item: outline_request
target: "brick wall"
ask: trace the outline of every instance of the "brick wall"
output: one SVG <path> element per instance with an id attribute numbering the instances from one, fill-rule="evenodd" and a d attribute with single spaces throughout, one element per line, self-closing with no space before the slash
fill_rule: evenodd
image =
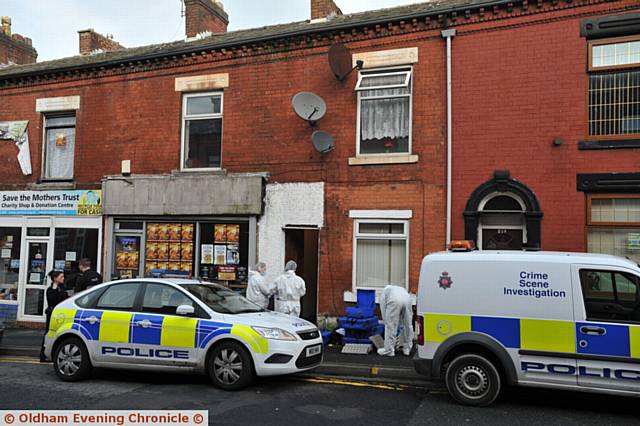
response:
<path id="1" fill-rule="evenodd" d="M 37 58 L 37 53 L 31 44 L 31 39 L 22 36 L 18 34 L 7 35 L 1 32 L 0 33 L 0 64 L 6 64 L 10 63 L 17 64 L 28 64 L 35 63 Z"/>
<path id="2" fill-rule="evenodd" d="M 453 129 L 453 174 L 454 178 L 453 201 L 453 238 L 464 238 L 463 212 L 468 198 L 476 187 L 492 178 L 495 169 L 509 170 L 512 176 L 534 191 L 543 210 L 541 245 L 544 250 L 585 251 L 585 195 L 576 190 L 576 173 L 603 172 L 637 172 L 640 162 L 637 150 L 578 151 L 578 141 L 587 137 L 586 115 L 587 103 L 587 41 L 579 36 L 580 19 L 586 16 L 619 13 L 627 7 L 638 7 L 638 2 L 621 1 L 611 3 L 531 16 L 499 22 L 461 27 L 453 42 Z M 553 138 L 561 138 L 564 143 L 557 147 L 552 144 Z"/>

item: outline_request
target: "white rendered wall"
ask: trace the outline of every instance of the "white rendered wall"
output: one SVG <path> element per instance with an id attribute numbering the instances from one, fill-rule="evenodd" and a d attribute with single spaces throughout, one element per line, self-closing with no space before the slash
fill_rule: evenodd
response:
<path id="1" fill-rule="evenodd" d="M 270 282 L 283 272 L 285 261 L 285 237 L 283 228 L 288 225 L 298 225 L 315 226 L 319 228 L 323 226 L 324 204 L 324 183 L 300 183 L 268 184 L 266 188 L 264 213 L 258 223 L 258 260 L 267 263 L 267 282 Z M 250 265 L 250 269 L 254 269 L 254 265 Z"/>

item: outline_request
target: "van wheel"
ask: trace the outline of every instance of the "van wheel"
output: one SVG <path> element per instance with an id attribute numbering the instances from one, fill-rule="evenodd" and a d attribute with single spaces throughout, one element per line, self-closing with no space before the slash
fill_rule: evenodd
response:
<path id="1" fill-rule="evenodd" d="M 60 379 L 69 382 L 73 382 L 81 380 L 87 377 L 92 367 L 87 349 L 83 342 L 79 339 L 75 337 L 69 337 L 61 341 L 56 347 L 52 357 L 55 372 Z"/>
<path id="2" fill-rule="evenodd" d="M 245 348 L 241 344 L 231 341 L 225 341 L 216 347 L 211 353 L 209 357 L 208 364 L 209 375 L 215 386 L 225 390 L 238 390 L 247 386 L 253 380 L 253 367 L 251 359 Z"/>
<path id="3" fill-rule="evenodd" d="M 457 357 L 450 363 L 446 371 L 446 385 L 449 392 L 454 399 L 461 404 L 473 406 L 489 406 L 497 397 L 501 388 L 501 379 L 497 369 L 492 362 L 480 355 L 472 354 L 466 354 Z"/>

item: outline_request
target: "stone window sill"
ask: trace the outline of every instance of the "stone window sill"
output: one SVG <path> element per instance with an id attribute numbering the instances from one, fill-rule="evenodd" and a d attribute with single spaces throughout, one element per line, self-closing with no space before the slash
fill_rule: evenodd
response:
<path id="1" fill-rule="evenodd" d="M 419 159 L 419 155 L 389 155 L 387 156 L 383 155 L 375 156 L 358 156 L 349 158 L 349 165 L 352 166 L 366 165 L 370 165 L 399 164 L 404 164 L 417 163 Z"/>
<path id="2" fill-rule="evenodd" d="M 613 149 L 621 149 L 640 148 L 640 139 L 632 139 L 619 139 L 589 140 L 585 140 L 579 141 L 578 146 L 579 150 L 590 150 Z"/>

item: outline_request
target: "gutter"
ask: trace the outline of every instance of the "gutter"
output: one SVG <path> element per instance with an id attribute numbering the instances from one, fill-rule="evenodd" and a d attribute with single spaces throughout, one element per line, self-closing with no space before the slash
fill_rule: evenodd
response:
<path id="1" fill-rule="evenodd" d="M 245 44 L 257 43 L 295 36 L 300 36 L 349 29 L 356 27 L 378 24 L 389 21 L 410 20 L 437 14 L 458 12 L 490 6 L 498 6 L 510 3 L 519 3 L 523 0 L 489 0 L 481 2 L 441 9 L 436 8 L 431 10 L 401 15 L 389 16 L 384 18 L 380 17 L 361 21 L 342 23 L 311 28 L 305 30 L 289 31 L 268 36 L 254 37 L 228 42 L 221 42 L 202 45 L 195 47 L 186 47 L 181 49 L 159 53 L 152 53 L 140 56 L 91 63 L 29 72 L 0 75 L 0 81 L 7 79 L 52 73 L 68 72 L 98 67 L 109 67 L 128 62 L 152 60 L 170 56 L 195 53 L 200 51 L 227 48 Z"/>
<path id="2" fill-rule="evenodd" d="M 452 67 L 451 63 L 452 53 L 452 39 L 456 34 L 456 29 L 446 29 L 441 32 L 442 37 L 446 39 L 446 53 L 447 97 L 447 177 L 446 208 L 446 248 L 451 241 L 452 203 L 452 119 Z"/>

